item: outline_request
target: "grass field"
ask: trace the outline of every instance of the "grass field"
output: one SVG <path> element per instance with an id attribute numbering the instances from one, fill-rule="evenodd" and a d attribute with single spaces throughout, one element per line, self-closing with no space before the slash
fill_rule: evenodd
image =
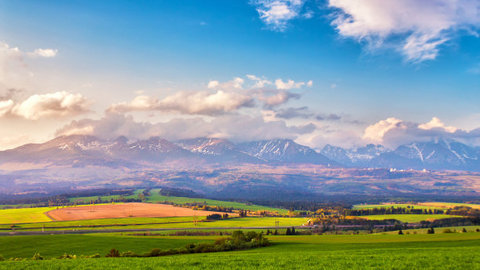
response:
<path id="1" fill-rule="evenodd" d="M 462 217 L 460 216 L 449 215 L 439 214 L 391 214 L 387 215 L 377 215 L 359 216 L 362 218 L 373 220 L 395 219 L 404 222 L 413 223 L 428 220 L 432 220 L 448 218 Z"/>
<path id="2" fill-rule="evenodd" d="M 9 209 L 4 209 L 0 210 L 0 224 L 10 224 L 21 223 L 42 222 L 47 222 L 52 220 L 48 216 L 43 213 L 56 209 L 56 207 L 40 207 L 38 208 L 31 208 Z"/>
<path id="3" fill-rule="evenodd" d="M 478 269 L 480 265 L 480 233 L 462 233 L 464 234 L 404 235 L 333 235 L 311 236 L 268 236 L 274 245 L 268 247 L 242 251 L 198 254 L 181 255 L 152 258 L 110 258 L 42 261 L 0 262 L 0 269 L 169 269 L 320 269 Z M 217 237 L 146 237 L 71 235 L 60 236 L 10 237 L 0 238 L 0 253 L 6 257 L 13 256 L 30 258 L 35 251 L 47 257 L 57 257 L 66 252 L 87 255 L 97 253 L 104 254 L 114 247 L 122 251 L 146 252 L 153 247 L 166 248 L 178 247 L 189 243 L 212 241 Z M 9 245 L 16 245 L 18 250 L 12 250 Z"/>

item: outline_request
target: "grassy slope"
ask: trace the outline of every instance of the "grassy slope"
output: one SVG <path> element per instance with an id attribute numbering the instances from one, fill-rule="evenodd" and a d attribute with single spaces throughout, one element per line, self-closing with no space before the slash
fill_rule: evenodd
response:
<path id="1" fill-rule="evenodd" d="M 270 247 L 243 251 L 201 254 L 171 256 L 156 258 L 143 258 L 89 259 L 42 261 L 8 262 L 0 263 L 0 269 L 43 269 L 156 269 L 161 268 L 180 269 L 242 269 L 246 268 L 259 269 L 277 269 L 281 268 L 294 269 L 447 269 L 477 269 L 480 264 L 480 257 L 476 255 L 480 250 L 480 233 L 466 233 L 462 234 L 404 235 L 343 235 L 305 236 L 269 236 L 274 245 Z M 116 243 L 121 251 L 121 246 L 129 247 L 125 250 L 139 251 L 157 241 L 157 247 L 173 247 L 177 245 L 171 241 L 194 242 L 212 239 L 212 237 L 165 237 L 155 238 L 111 237 L 88 239 L 93 236 L 81 236 L 85 239 L 75 239 L 65 236 L 68 239 L 51 238 L 49 243 L 39 239 L 17 238 L 16 245 L 23 246 L 23 242 L 43 241 L 40 253 L 49 246 L 51 252 L 70 238 L 69 244 L 75 246 L 80 250 L 83 244 L 85 252 L 100 245 L 106 249 Z M 25 251 L 25 256 L 31 251 Z M 58 252 L 62 253 L 59 247 Z"/>

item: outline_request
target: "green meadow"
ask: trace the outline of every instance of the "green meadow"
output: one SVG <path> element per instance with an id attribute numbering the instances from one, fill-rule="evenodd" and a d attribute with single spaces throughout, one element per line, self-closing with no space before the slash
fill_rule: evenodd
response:
<path id="1" fill-rule="evenodd" d="M 480 269 L 480 233 L 470 233 L 441 234 L 379 235 L 332 235 L 310 236 L 268 236 L 273 245 L 269 247 L 240 251 L 181 255 L 150 258 L 109 258 L 37 261 L 30 260 L 17 262 L 11 261 L 0 262 L 0 269 L 167 269 L 242 269 L 246 268 L 265 269 L 387 269 Z M 174 237 L 170 236 L 158 237 L 140 237 L 113 235 L 58 235 L 54 236 L 20 236 L 0 238 L 0 252 L 5 258 L 14 257 L 31 258 L 36 251 L 48 259 L 67 253 L 78 255 L 105 254 L 113 247 L 121 251 L 145 252 L 155 247 L 165 249 L 180 247 L 186 244 L 212 241 L 219 237 Z M 8 247 L 15 244 L 15 251 Z"/>

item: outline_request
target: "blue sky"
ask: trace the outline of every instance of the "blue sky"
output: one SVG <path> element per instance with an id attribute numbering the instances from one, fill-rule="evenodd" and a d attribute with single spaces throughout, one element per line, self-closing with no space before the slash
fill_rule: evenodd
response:
<path id="1" fill-rule="evenodd" d="M 177 1 L 47 1 L 0 1 L 0 40 L 4 45 L 4 71 L 0 91 L 19 90 L 15 97 L 5 97 L 3 101 L 13 100 L 0 122 L 15 122 L 19 131 L 7 130 L 0 136 L 23 139 L 1 142 L 7 147 L 30 141 L 44 140 L 56 135 L 71 120 L 88 119 L 92 121 L 109 118 L 104 112 L 113 105 L 125 103 L 120 113 L 137 121 L 150 124 L 165 123 L 174 119 L 187 119 L 198 117 L 206 121 L 246 115 L 285 126 L 279 133 L 315 147 L 328 143 L 349 145 L 367 143 L 366 128 L 388 118 L 419 126 L 438 116 L 442 125 L 432 128 L 440 132 L 450 125 L 465 133 L 480 126 L 480 40 L 477 32 L 480 25 L 479 4 L 475 1 L 461 0 L 450 6 L 451 1 L 437 0 L 421 4 L 412 0 L 393 0 L 388 4 L 379 4 L 378 0 L 362 0 L 363 8 L 359 8 L 353 0 L 334 0 L 326 1 L 304 0 L 210 1 Z M 203 110 L 191 110 L 182 104 L 172 109 L 172 104 L 165 105 L 164 99 L 186 91 L 193 95 L 199 92 L 213 94 L 220 91 L 253 97 L 254 106 L 245 99 L 228 107 Z M 44 95 L 65 92 L 53 98 L 58 102 L 72 95 L 79 95 L 74 109 L 50 110 L 33 117 L 22 112 L 20 105 L 34 95 Z M 215 125 L 199 135 L 214 136 L 216 128 L 222 136 L 241 140 L 229 127 Z M 275 114 L 290 108 L 303 108 L 304 116 L 286 119 L 275 118 Z M 262 89 L 254 87 L 246 75 L 254 75 L 272 83 Z M 273 82 L 277 79 L 305 84 L 282 90 Z M 267 104 L 265 98 L 281 94 L 292 95 L 275 105 Z M 237 77 L 244 79 L 246 84 L 241 88 L 233 88 L 225 83 Z M 138 96 L 150 97 L 143 108 L 131 103 Z M 316 127 L 313 132 L 296 133 L 291 131 L 311 124 Z M 39 48 L 55 52 L 52 57 L 33 53 Z M 341 118 L 334 121 L 316 117 L 335 114 Z M 209 81 L 219 81 L 220 87 L 208 88 Z M 32 127 L 40 128 L 39 136 L 30 135 Z M 191 101 L 202 105 L 206 94 Z M 394 127 L 387 125 L 382 131 L 391 132 Z M 382 143 L 383 135 L 370 142 Z M 35 103 L 41 111 L 45 105 Z M 348 138 L 337 134 L 349 134 Z M 18 54 L 11 49 L 18 48 Z"/>

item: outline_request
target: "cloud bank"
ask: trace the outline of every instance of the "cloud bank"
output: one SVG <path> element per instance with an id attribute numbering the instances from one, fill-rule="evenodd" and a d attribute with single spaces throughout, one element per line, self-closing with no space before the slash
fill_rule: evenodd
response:
<path id="1" fill-rule="evenodd" d="M 289 138 L 294 139 L 300 135 L 309 133 L 314 131 L 315 127 L 313 124 L 288 126 L 284 121 L 265 122 L 261 117 L 242 115 L 224 115 L 216 117 L 209 121 L 199 117 L 192 119 L 185 119 L 179 118 L 164 122 L 155 123 L 135 121 L 132 116 L 128 116 L 121 114 L 107 113 L 102 119 L 98 120 L 86 119 L 78 121 L 73 121 L 57 131 L 56 135 L 71 135 L 75 134 L 92 135 L 102 138 L 111 139 L 121 136 L 137 139 L 145 139 L 154 136 L 159 136 L 168 140 L 174 140 L 201 137 L 227 138 L 236 141 L 242 141 L 266 139 L 281 138 Z"/>
<path id="2" fill-rule="evenodd" d="M 376 143 L 391 147 L 395 147 L 402 144 L 421 141 L 431 141 L 437 139 L 450 139 L 472 144 L 477 145 L 480 143 L 480 128 L 468 131 L 451 126 L 449 126 L 444 123 L 437 117 L 433 117 L 432 120 L 426 123 L 417 123 L 405 121 L 397 118 L 391 117 L 368 126 L 365 130 L 362 139 L 369 143 Z"/>

